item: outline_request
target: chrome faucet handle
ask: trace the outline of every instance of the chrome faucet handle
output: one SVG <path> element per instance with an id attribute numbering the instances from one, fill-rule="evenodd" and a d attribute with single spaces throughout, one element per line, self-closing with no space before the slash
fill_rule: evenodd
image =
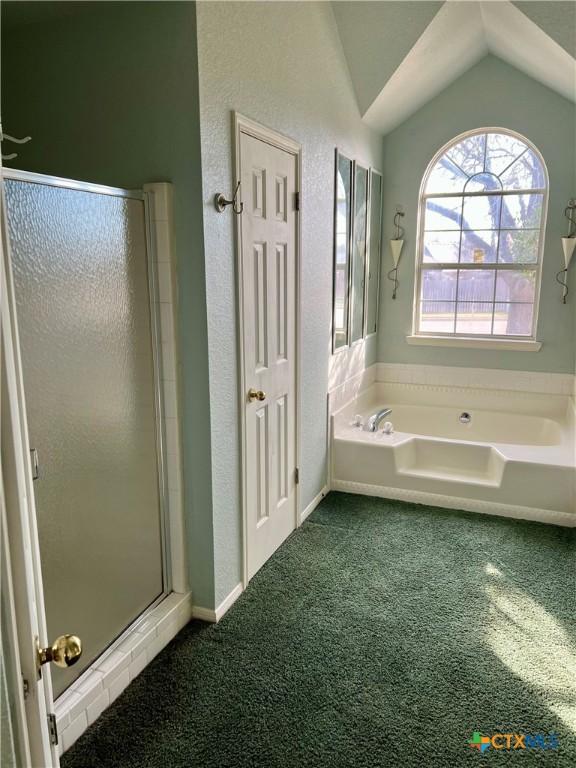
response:
<path id="1" fill-rule="evenodd" d="M 365 423 L 365 429 L 368 431 L 372 432 L 376 431 L 376 414 L 372 414 Z"/>

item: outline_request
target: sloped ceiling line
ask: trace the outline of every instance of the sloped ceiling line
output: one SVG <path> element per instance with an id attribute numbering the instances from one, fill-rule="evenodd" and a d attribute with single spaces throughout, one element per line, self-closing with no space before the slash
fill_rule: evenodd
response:
<path id="1" fill-rule="evenodd" d="M 562 14 L 552 13 L 548 16 L 542 8 L 531 14 L 532 19 L 518 8 L 531 3 L 514 3 L 504 0 L 482 2 L 450 0 L 443 3 L 421 2 L 333 2 L 334 13 L 364 121 L 379 132 L 387 133 L 432 99 L 489 53 L 498 57 L 567 98 L 576 101 L 576 59 L 567 50 L 569 39 L 560 25 L 576 24 L 576 3 L 551 2 L 546 5 L 562 6 Z"/>

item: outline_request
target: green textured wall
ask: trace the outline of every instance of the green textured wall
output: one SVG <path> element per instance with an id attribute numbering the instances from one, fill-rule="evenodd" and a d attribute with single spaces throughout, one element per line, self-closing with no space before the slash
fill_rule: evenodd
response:
<path id="1" fill-rule="evenodd" d="M 560 238 L 568 228 L 563 212 L 569 198 L 576 196 L 576 106 L 495 57 L 488 56 L 384 138 L 384 242 L 379 329 L 378 360 L 387 363 L 414 363 L 571 373 L 575 371 L 576 315 L 576 280 L 574 267 L 570 275 L 571 300 L 566 306 L 561 303 L 561 290 L 555 280 L 556 272 L 564 265 Z M 419 186 L 428 164 L 437 150 L 458 134 L 478 127 L 504 127 L 517 131 L 533 142 L 543 154 L 549 172 L 550 190 L 538 328 L 537 336 L 544 346 L 538 353 L 412 346 L 406 343 L 406 334 L 411 334 Z M 405 206 L 405 243 L 399 271 L 400 286 L 397 301 L 391 301 L 391 283 L 385 279 L 385 272 L 393 266 L 387 241 L 393 236 L 393 217 L 397 203 Z"/>
<path id="2" fill-rule="evenodd" d="M 542 30 L 574 57 L 576 53 L 576 4 L 572 1 L 552 0 L 512 0 L 514 5 L 535 23 L 540 26 Z"/>
<path id="3" fill-rule="evenodd" d="M 338 0 L 332 7 L 361 112 L 365 113 L 389 79 L 442 7 L 443 2 L 428 0 L 388 0 L 384 1 Z"/>
<path id="4" fill-rule="evenodd" d="M 211 398 L 216 595 L 222 601 L 241 579 L 241 521 L 237 346 L 234 229 L 233 216 L 216 214 L 211 201 L 215 191 L 231 189 L 231 113 L 233 109 L 289 136 L 302 144 L 303 183 L 302 188 L 300 361 L 301 401 L 300 503 L 303 510 L 326 484 L 327 452 L 326 397 L 330 362 L 348 371 L 354 362 L 351 352 L 369 365 L 375 360 L 374 337 L 331 360 L 331 319 L 332 297 L 334 147 L 367 165 L 381 168 L 382 138 L 362 123 L 330 4 L 323 2 L 200 2 L 198 6 L 198 41 L 201 105 L 202 151 Z"/>
<path id="5" fill-rule="evenodd" d="M 181 342 L 185 500 L 193 590 L 196 604 L 212 606 L 214 593 L 208 370 L 204 263 L 202 241 L 202 212 L 195 3 L 188 2 L 109 2 L 105 3 L 3 3 L 2 58 L 2 122 L 6 131 L 16 136 L 30 134 L 34 141 L 20 148 L 17 168 L 135 189 L 150 181 L 168 181 L 174 183 L 175 231 L 179 293 L 179 330 Z"/>

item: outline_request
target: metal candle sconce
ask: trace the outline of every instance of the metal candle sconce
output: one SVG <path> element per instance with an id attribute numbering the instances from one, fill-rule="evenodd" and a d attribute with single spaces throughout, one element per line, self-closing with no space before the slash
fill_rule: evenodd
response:
<path id="1" fill-rule="evenodd" d="M 568 294 L 567 277 L 568 268 L 576 246 L 576 199 L 571 199 L 568 205 L 565 209 L 564 214 L 569 222 L 568 233 L 566 237 L 562 237 L 562 242 L 565 264 L 565 268 L 561 269 L 556 275 L 556 279 L 559 284 L 563 286 L 563 303 L 566 304 L 567 294 Z M 564 278 L 564 281 L 561 277 L 561 274 Z"/>
<path id="2" fill-rule="evenodd" d="M 397 206 L 394 218 L 394 225 L 396 229 L 395 238 L 390 240 L 390 244 L 394 266 L 387 274 L 388 279 L 394 283 L 394 287 L 392 295 L 392 299 L 396 299 L 399 282 L 397 276 L 398 266 L 404 242 L 403 237 L 404 233 L 404 229 L 399 223 L 400 218 L 404 216 L 404 213 L 401 206 Z"/>
<path id="3" fill-rule="evenodd" d="M 242 182 L 238 181 L 233 197 L 230 201 L 226 199 L 223 193 L 217 193 L 214 197 L 214 204 L 218 212 L 222 213 L 227 206 L 231 205 L 233 211 L 236 215 L 240 215 L 243 211 L 244 203 L 240 201 L 239 208 L 237 204 L 237 199 L 241 183 Z"/>

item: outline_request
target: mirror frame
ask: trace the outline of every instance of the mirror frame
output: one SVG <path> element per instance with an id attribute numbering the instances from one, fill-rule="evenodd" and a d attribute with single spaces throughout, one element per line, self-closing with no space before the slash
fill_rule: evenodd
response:
<path id="1" fill-rule="evenodd" d="M 368 278 L 366 282 L 365 307 L 366 307 L 365 315 L 364 338 L 368 338 L 378 332 L 378 322 L 380 295 L 381 269 L 382 261 L 382 233 L 383 211 L 383 173 L 373 168 L 369 168 L 369 197 L 370 215 L 368 220 L 367 253 L 367 266 Z M 376 326 L 375 330 L 370 331 L 368 328 L 368 323 L 370 307 L 370 277 L 372 270 L 372 225 L 373 180 L 376 175 L 380 180 L 380 191 L 379 198 L 377 239 L 375 252 L 377 261 L 377 269 L 375 295 L 375 320 Z"/>
<path id="2" fill-rule="evenodd" d="M 335 155 L 333 202 L 333 290 L 331 331 L 332 339 L 332 353 L 336 354 L 349 346 L 350 334 L 350 301 L 351 279 L 352 235 L 354 191 L 354 161 L 336 147 Z M 344 312 L 346 320 L 345 329 L 345 339 L 343 344 L 336 346 L 336 331 L 335 322 L 337 293 L 336 289 L 337 271 L 336 267 L 337 251 L 337 239 L 336 235 L 338 202 L 337 194 L 340 159 L 344 160 L 349 164 L 350 172 L 350 189 L 347 220 L 347 238 L 346 247 L 347 251 L 346 274 L 346 291 Z"/>
<path id="3" fill-rule="evenodd" d="M 348 311 L 349 313 L 348 346 L 352 347 L 362 341 L 365 337 L 366 317 L 367 313 L 366 298 L 366 284 L 369 225 L 370 185 L 370 168 L 355 160 L 353 164 L 352 222 L 351 227 L 351 255 L 349 305 Z M 365 220 L 363 248 L 356 254 L 355 239 L 359 218 L 356 209 L 357 176 L 360 172 L 365 174 Z M 360 323 L 360 334 L 357 339 L 352 339 L 352 324 L 354 309 L 357 297 L 361 297 L 362 303 L 362 315 Z M 362 285 L 360 291 L 356 292 L 354 282 L 355 262 L 356 256 L 363 256 Z"/>
<path id="4" fill-rule="evenodd" d="M 333 217 L 333 285 L 331 331 L 331 347 L 333 356 L 376 334 L 378 330 L 378 323 L 382 261 L 383 183 L 383 174 L 378 170 L 348 157 L 348 155 L 336 148 L 335 151 Z M 344 310 L 346 319 L 345 340 L 340 346 L 336 346 L 335 314 L 336 310 L 336 280 L 337 276 L 336 261 L 337 242 L 336 237 L 337 213 L 338 204 L 337 193 L 339 166 L 341 158 L 350 165 L 350 200 L 348 212 L 346 293 Z M 367 176 L 367 202 L 366 235 L 364 254 L 364 280 L 362 334 L 357 340 L 351 342 L 351 325 L 353 294 L 353 261 L 354 233 L 356 225 L 355 207 L 356 199 L 356 168 L 366 172 Z M 379 210 L 377 240 L 375 254 L 372 253 L 372 215 L 373 179 L 377 176 L 380 180 Z M 377 270 L 375 296 L 375 315 L 376 325 L 375 330 L 369 331 L 368 326 L 370 303 L 370 278 L 372 258 L 376 254 Z"/>

